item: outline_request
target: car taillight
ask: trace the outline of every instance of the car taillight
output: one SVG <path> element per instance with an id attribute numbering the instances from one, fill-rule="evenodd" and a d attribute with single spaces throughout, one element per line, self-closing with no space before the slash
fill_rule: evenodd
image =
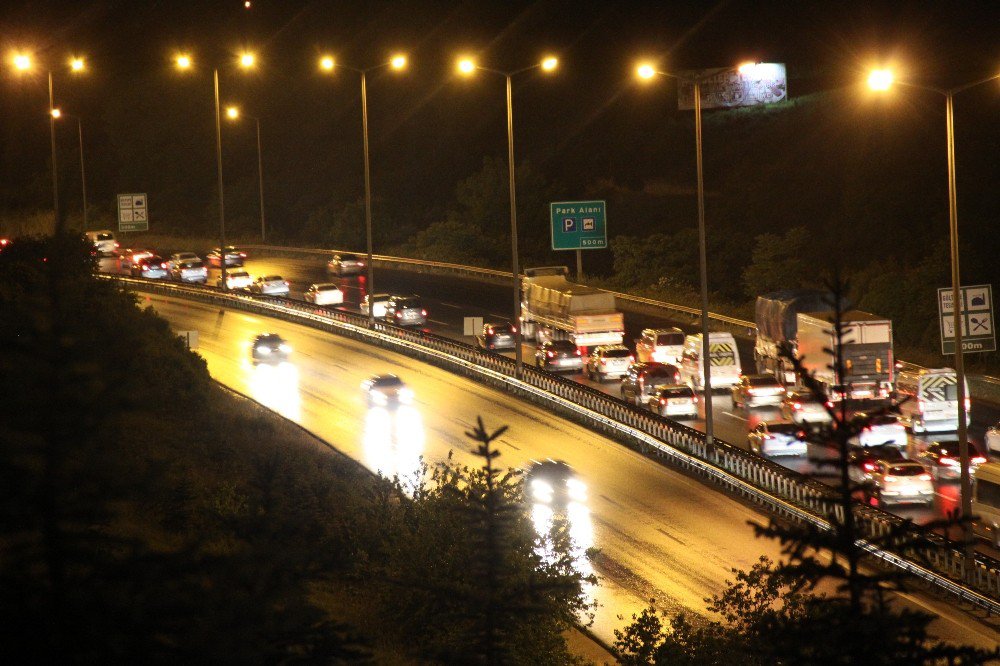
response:
<path id="1" fill-rule="evenodd" d="M 488 327 L 487 330 L 487 334 L 493 335 L 494 331 L 492 327 Z"/>
<path id="2" fill-rule="evenodd" d="M 939 457 L 939 464 L 944 465 L 950 466 L 954 466 L 960 464 L 960 461 L 950 457 L 946 456 Z"/>
<path id="3" fill-rule="evenodd" d="M 424 309 L 421 310 L 421 315 L 426 317 L 427 315 L 427 311 Z"/>
<path id="4" fill-rule="evenodd" d="M 833 406 L 833 402 L 828 400 L 828 401 L 825 402 L 825 406 L 828 408 L 832 408 Z"/>
<path id="5" fill-rule="evenodd" d="M 118 248 L 120 243 L 116 242 L 114 243 L 114 247 Z"/>
<path id="6" fill-rule="evenodd" d="M 244 253 L 240 252 L 239 255 L 242 258 L 246 258 L 247 255 Z"/>
<path id="7" fill-rule="evenodd" d="M 400 318 L 402 317 L 402 313 L 398 311 L 395 314 L 396 318 Z"/>
<path id="8" fill-rule="evenodd" d="M 867 471 L 872 471 L 876 468 L 875 464 L 869 462 L 863 464 L 863 469 Z"/>
<path id="9" fill-rule="evenodd" d="M 366 264 L 362 261 L 358 261 L 357 264 L 360 267 L 362 267 Z"/>
<path id="10" fill-rule="evenodd" d="M 971 399 L 967 397 L 965 400 L 965 409 L 967 412 L 971 410 Z"/>
<path id="11" fill-rule="evenodd" d="M 167 266 L 167 264 L 165 263 L 161 263 L 161 268 L 166 268 Z"/>
<path id="12" fill-rule="evenodd" d="M 510 330 L 512 335 L 517 333 L 517 328 L 512 326 Z"/>
<path id="13" fill-rule="evenodd" d="M 629 363 L 633 363 L 635 360 L 635 359 L 634 355 L 629 355 L 629 358 L 628 356 Z"/>
<path id="14" fill-rule="evenodd" d="M 898 480 L 896 476 L 890 475 L 885 475 L 884 480 L 888 482 L 893 482 Z"/>
<path id="15" fill-rule="evenodd" d="M 987 462 L 985 457 L 980 456 L 976 456 L 971 459 L 971 462 L 977 464 L 983 464 Z"/>
<path id="16" fill-rule="evenodd" d="M 801 410 L 802 408 L 802 404 L 798 402 L 796 402 L 792 404 L 794 410 Z"/>
<path id="17" fill-rule="evenodd" d="M 699 400 L 697 396 L 692 396 L 691 398 L 694 403 L 698 403 Z"/>
<path id="18" fill-rule="evenodd" d="M 546 354 L 548 358 L 553 358 L 555 355 L 555 353 L 551 351 L 548 351 Z"/>
<path id="19" fill-rule="evenodd" d="M 924 481 L 930 481 L 932 478 L 930 474 L 925 473 L 920 475 L 919 475 L 918 479 Z"/>
<path id="20" fill-rule="evenodd" d="M 600 360 L 600 364 L 603 366 L 604 365 L 606 365 L 606 359 L 602 357 Z"/>
<path id="21" fill-rule="evenodd" d="M 582 356 L 581 351 L 578 349 L 576 349 L 575 352 L 576 356 Z"/>
<path id="22" fill-rule="evenodd" d="M 290 283 L 288 281 L 284 281 L 284 283 L 286 286 L 290 286 Z"/>
<path id="23" fill-rule="evenodd" d="M 663 405 L 667 404 L 667 400 L 665 398 L 661 398 L 659 402 L 660 402 L 661 405 Z"/>

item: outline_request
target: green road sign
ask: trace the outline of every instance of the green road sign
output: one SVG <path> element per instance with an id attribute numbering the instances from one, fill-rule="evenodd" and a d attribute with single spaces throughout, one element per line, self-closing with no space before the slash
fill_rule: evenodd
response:
<path id="1" fill-rule="evenodd" d="M 987 284 L 960 287 L 960 304 L 959 311 L 962 336 L 962 345 L 964 353 L 977 352 L 991 352 L 996 350 L 996 345 L 993 321 L 992 296 L 992 286 Z M 952 299 L 952 288 L 938 288 L 939 315 L 942 345 L 942 353 L 946 355 L 955 354 L 954 306 Z"/>
<path id="2" fill-rule="evenodd" d="M 581 202 L 550 202 L 550 213 L 552 236 L 552 250 L 607 249 L 606 218 L 606 201 L 583 201 Z"/>
<path id="3" fill-rule="evenodd" d="M 118 207 L 118 220 L 120 232 L 148 231 L 149 227 L 147 201 L 146 194 L 121 194 L 117 195 Z"/>

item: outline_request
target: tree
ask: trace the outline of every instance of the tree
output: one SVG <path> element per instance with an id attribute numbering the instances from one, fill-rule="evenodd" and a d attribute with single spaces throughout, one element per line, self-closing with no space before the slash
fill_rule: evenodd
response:
<path id="1" fill-rule="evenodd" d="M 804 257 L 810 232 L 804 227 L 798 226 L 790 229 L 782 236 L 770 232 L 757 236 L 752 254 L 752 263 L 742 271 L 746 294 L 752 298 L 779 289 L 788 288 L 789 285 L 801 285 L 807 283 L 814 272 Z"/>
<path id="2" fill-rule="evenodd" d="M 449 663 L 523 664 L 572 662 L 561 634 L 591 608 L 581 592 L 583 583 L 592 580 L 574 569 L 566 523 L 558 523 L 552 535 L 537 536 L 521 501 L 521 484 L 516 470 L 500 470 L 494 463 L 499 454 L 493 444 L 507 428 L 488 433 L 481 418 L 467 436 L 477 444 L 472 452 L 482 460 L 482 467 L 470 468 L 454 464 L 451 460 L 434 467 L 428 484 L 409 486 L 412 500 L 401 500 L 407 486 L 397 480 L 394 492 L 379 495 L 373 505 L 370 523 L 390 541 L 369 542 L 365 577 L 383 581 L 381 611 L 385 623 L 398 628 L 422 658 Z M 551 560 L 543 553 L 556 553 Z"/>

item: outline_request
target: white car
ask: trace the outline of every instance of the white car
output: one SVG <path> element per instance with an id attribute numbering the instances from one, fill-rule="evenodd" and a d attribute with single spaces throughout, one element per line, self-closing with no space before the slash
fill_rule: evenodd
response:
<path id="1" fill-rule="evenodd" d="M 853 419 L 861 421 L 870 421 L 864 428 L 850 443 L 855 445 L 868 446 L 887 444 L 904 447 L 908 444 L 907 435 L 904 425 L 892 414 L 882 414 L 870 416 L 864 413 L 857 413 Z"/>
<path id="2" fill-rule="evenodd" d="M 647 405 L 650 410 L 662 416 L 694 419 L 698 417 L 698 398 L 693 389 L 688 384 L 666 384 L 657 386 Z"/>
<path id="3" fill-rule="evenodd" d="M 376 319 L 384 319 L 387 311 L 387 305 L 392 296 L 389 294 L 374 294 L 365 296 L 360 306 L 361 312 L 367 315 L 371 306 L 372 312 L 372 316 Z"/>
<path id="4" fill-rule="evenodd" d="M 248 288 L 254 282 L 248 272 L 241 270 L 236 271 L 227 271 L 226 276 L 226 287 L 230 290 L 239 290 Z M 222 282 L 221 277 L 217 280 L 217 286 L 222 288 Z"/>
<path id="5" fill-rule="evenodd" d="M 998 423 L 989 428 L 986 432 L 984 440 L 987 448 L 987 452 L 991 451 L 1000 453 L 1000 421 Z"/>
<path id="6" fill-rule="evenodd" d="M 316 305 L 338 305 L 344 303 L 344 296 L 342 291 L 336 284 L 330 283 L 319 283 L 311 285 L 304 293 L 303 297 L 305 301 L 310 302 Z"/>
<path id="7" fill-rule="evenodd" d="M 802 429 L 798 424 L 781 422 L 769 422 L 762 421 L 752 430 L 748 434 L 748 446 L 752 452 L 763 457 L 782 456 L 801 456 L 807 454 L 807 442 L 801 439 Z"/>
<path id="8" fill-rule="evenodd" d="M 195 261 L 201 261 L 201 258 L 195 252 L 179 252 L 171 255 L 168 262 L 170 268 L 174 268 L 178 264 L 182 262 Z"/>
<path id="9" fill-rule="evenodd" d="M 870 473 L 870 477 L 875 487 L 876 496 L 881 504 L 911 502 L 922 503 L 929 506 L 934 502 L 934 488 L 931 476 L 920 463 L 908 460 L 889 461 L 881 460 L 876 462 Z"/>
<path id="10" fill-rule="evenodd" d="M 287 296 L 289 292 L 289 283 L 282 277 L 278 275 L 266 275 L 258 277 L 248 288 L 253 293 L 264 295 L 270 295 Z"/>
<path id="11" fill-rule="evenodd" d="M 623 345 L 601 345 L 593 348 L 585 363 L 586 372 L 592 381 L 605 381 L 608 377 L 619 378 L 627 373 L 628 369 L 634 358 L 628 348 Z"/>
<path id="12" fill-rule="evenodd" d="M 800 424 L 807 423 L 829 423 L 832 419 L 824 403 L 818 400 L 808 391 L 788 390 L 782 400 L 781 409 L 782 417 Z"/>

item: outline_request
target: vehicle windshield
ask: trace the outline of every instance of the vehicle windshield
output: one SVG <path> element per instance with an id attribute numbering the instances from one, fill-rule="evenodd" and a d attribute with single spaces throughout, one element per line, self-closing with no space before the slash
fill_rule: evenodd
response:
<path id="1" fill-rule="evenodd" d="M 675 369 L 671 366 L 658 366 L 656 367 L 648 368 L 643 373 L 645 377 L 649 378 L 662 377 L 673 378 L 676 374 Z M 667 384 L 671 382 L 663 382 Z"/>
<path id="2" fill-rule="evenodd" d="M 414 308 L 420 308 L 421 306 L 420 300 L 415 298 L 407 298 L 396 301 L 396 307 L 401 308 L 413 309 Z"/>
<path id="3" fill-rule="evenodd" d="M 693 393 L 692 389 L 689 387 L 678 387 L 672 388 L 660 389 L 659 393 L 661 397 L 668 398 L 688 398 L 692 397 Z"/>
<path id="4" fill-rule="evenodd" d="M 752 376 L 748 378 L 750 386 L 758 387 L 767 386 L 765 387 L 780 386 L 780 384 L 776 378 L 772 376 Z"/>
<path id="5" fill-rule="evenodd" d="M 319 284 L 315 286 L 316 291 L 339 291 L 339 287 L 334 284 Z"/>
<path id="6" fill-rule="evenodd" d="M 609 358 L 627 358 L 631 355 L 628 349 L 610 349 L 604 351 L 604 357 Z"/>
<path id="7" fill-rule="evenodd" d="M 342 254 L 344 255 L 340 255 L 340 260 L 343 261 L 356 261 L 358 257 L 356 255 L 352 254 Z"/>
<path id="8" fill-rule="evenodd" d="M 373 385 L 382 388 L 388 388 L 401 386 L 403 383 L 399 377 L 392 375 L 374 377 Z"/>
<path id="9" fill-rule="evenodd" d="M 258 344 L 279 344 L 283 342 L 283 339 L 279 335 L 275 334 L 264 335 L 258 336 L 257 341 Z"/>
<path id="10" fill-rule="evenodd" d="M 108 233 L 102 233 L 100 234 L 96 234 L 95 238 L 100 241 L 105 240 L 113 240 L 114 238 L 112 234 Z"/>
<path id="11" fill-rule="evenodd" d="M 144 258 L 142 264 L 158 265 L 163 262 L 163 258 L 153 255 Z"/>
<path id="12" fill-rule="evenodd" d="M 573 343 L 567 340 L 558 340 L 556 341 L 552 341 L 550 345 L 550 349 L 561 351 L 575 351 L 576 347 Z"/>
<path id="13" fill-rule="evenodd" d="M 656 344 L 659 346 L 676 346 L 684 344 L 684 333 L 661 333 L 657 335 Z"/>
<path id="14" fill-rule="evenodd" d="M 897 476 L 919 476 L 925 472 L 923 466 L 916 464 L 911 464 L 909 465 L 891 465 L 889 468 L 889 474 Z"/>
<path id="15" fill-rule="evenodd" d="M 280 276 L 274 275 L 270 275 L 272 276 L 263 276 L 261 279 L 266 282 L 281 281 L 284 279 Z"/>

